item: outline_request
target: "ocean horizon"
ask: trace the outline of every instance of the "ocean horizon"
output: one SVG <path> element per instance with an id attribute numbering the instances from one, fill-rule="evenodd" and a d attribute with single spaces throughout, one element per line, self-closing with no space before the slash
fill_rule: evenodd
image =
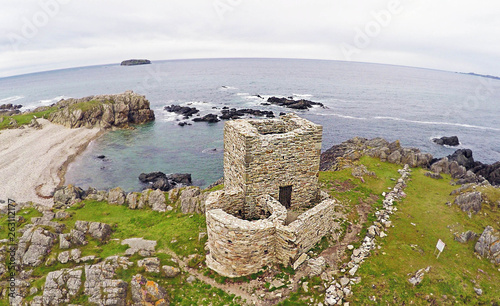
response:
<path id="1" fill-rule="evenodd" d="M 145 95 L 156 115 L 156 121 L 130 130 L 109 131 L 93 142 L 68 168 L 66 182 L 85 188 L 90 186 L 100 189 L 107 189 L 119 186 L 128 191 L 136 191 L 146 187 L 137 180 L 141 172 L 161 171 L 165 173 L 192 173 L 195 185 L 206 186 L 222 176 L 223 121 L 218 123 L 192 122 L 190 126 L 178 126 L 183 117 L 162 110 L 165 106 L 175 104 L 199 108 L 201 115 L 220 112 L 222 107 L 247 108 L 273 111 L 277 117 L 280 112 L 292 112 L 323 126 L 323 151 L 336 144 L 356 136 L 369 138 L 382 137 L 390 141 L 399 139 L 403 146 L 416 147 L 437 157 L 449 155 L 459 148 L 470 148 L 478 162 L 492 163 L 500 160 L 500 102 L 500 81 L 466 74 L 422 68 L 379 64 L 322 60 L 233 58 L 154 61 L 150 65 L 122 66 L 115 64 L 71 68 L 0 78 L 0 103 L 22 104 L 24 110 L 52 104 L 64 98 L 78 98 L 91 95 L 120 93 L 129 90 Z M 326 108 L 316 107 L 309 110 L 293 110 L 274 105 L 261 105 L 271 96 L 290 97 L 323 103 Z M 454 148 L 434 144 L 431 138 L 457 135 L 461 144 Z M 106 155 L 104 160 L 98 159 L 96 155 Z"/>

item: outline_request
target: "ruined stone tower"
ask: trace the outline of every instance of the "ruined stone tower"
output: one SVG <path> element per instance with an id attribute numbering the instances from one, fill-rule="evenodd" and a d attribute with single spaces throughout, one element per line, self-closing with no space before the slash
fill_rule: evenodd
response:
<path id="1" fill-rule="evenodd" d="M 235 277 L 255 273 L 263 266 L 278 263 L 286 265 L 292 264 L 299 256 L 314 246 L 324 236 L 331 233 L 334 238 L 340 226 L 337 221 L 341 214 L 340 207 L 334 199 L 329 199 L 327 194 L 319 192 L 318 179 L 322 132 L 322 127 L 291 113 L 277 119 L 249 120 L 242 119 L 226 122 L 224 130 L 224 189 L 210 193 L 205 202 L 209 254 L 206 258 L 207 266 L 224 276 Z M 304 211 L 309 206 L 313 207 L 299 215 L 293 223 L 285 224 L 289 209 Z"/>
<path id="2" fill-rule="evenodd" d="M 244 209 L 241 213 L 244 218 L 256 219 L 256 198 L 264 194 L 271 195 L 287 208 L 307 205 L 317 198 L 318 184 L 318 177 L 322 137 L 322 126 L 301 118 L 294 114 L 288 114 L 277 119 L 257 120 L 237 120 L 227 122 L 224 129 L 224 187 L 231 189 L 241 189 L 245 196 L 245 204 Z"/>

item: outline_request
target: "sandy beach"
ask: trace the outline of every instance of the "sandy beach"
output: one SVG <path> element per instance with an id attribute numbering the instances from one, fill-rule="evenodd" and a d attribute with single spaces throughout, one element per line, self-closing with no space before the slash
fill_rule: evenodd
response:
<path id="1" fill-rule="evenodd" d="M 83 151 L 91 141 L 101 134 L 101 130 L 96 128 L 91 129 L 85 128 L 70 129 L 63 126 L 51 123 L 44 119 L 37 119 L 43 129 L 28 128 L 4 130 L 0 132 L 0 199 L 5 201 L 9 198 L 19 202 L 31 201 L 48 206 L 53 204 L 51 194 L 54 190 L 64 179 L 64 174 L 67 166 L 79 152 Z"/>

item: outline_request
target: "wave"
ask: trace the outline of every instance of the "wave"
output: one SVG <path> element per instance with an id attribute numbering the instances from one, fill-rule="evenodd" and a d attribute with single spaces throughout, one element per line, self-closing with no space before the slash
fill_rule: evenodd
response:
<path id="1" fill-rule="evenodd" d="M 63 99 L 70 98 L 66 96 L 58 96 L 51 99 L 39 100 L 38 102 L 41 104 L 46 105 L 50 105 L 54 103 L 56 103 Z"/>
<path id="2" fill-rule="evenodd" d="M 8 104 L 13 102 L 24 98 L 24 96 L 19 96 L 15 95 L 17 96 L 13 96 L 2 99 L 0 99 L 0 104 Z"/>
<path id="3" fill-rule="evenodd" d="M 454 126 L 470 128 L 485 130 L 496 131 L 500 131 L 500 129 L 496 128 L 480 126 L 475 125 L 465 124 L 446 122 L 423 121 L 405 119 L 401 118 L 394 117 L 380 116 L 375 116 L 377 117 L 373 117 L 373 119 L 382 120 L 389 120 L 406 122 L 419 124 L 432 125 L 441 125 Z"/>
<path id="4" fill-rule="evenodd" d="M 331 114 L 316 114 L 314 115 L 323 116 L 333 116 L 346 119 L 362 120 L 366 120 L 369 118 L 361 117 L 357 117 L 346 115 L 334 113 L 329 113 Z"/>
<path id="5" fill-rule="evenodd" d="M 295 99 L 295 97 L 303 99 L 310 98 L 314 96 L 311 94 L 300 94 L 292 93 L 292 95 Z"/>

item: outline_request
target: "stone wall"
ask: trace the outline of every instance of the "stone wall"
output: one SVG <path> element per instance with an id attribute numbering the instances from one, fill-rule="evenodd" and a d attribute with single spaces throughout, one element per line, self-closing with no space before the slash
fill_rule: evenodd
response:
<path id="1" fill-rule="evenodd" d="M 275 199 L 269 195 L 258 197 L 256 206 L 257 210 L 266 212 L 270 216 L 265 219 L 253 221 L 244 220 L 232 215 L 227 207 L 221 208 L 212 204 L 217 203 L 231 203 L 224 199 L 224 192 L 217 191 L 210 194 L 207 201 L 208 206 L 206 214 L 207 220 L 208 247 L 211 253 L 207 255 L 207 266 L 222 275 L 230 277 L 237 277 L 258 272 L 263 266 L 278 263 L 286 265 L 293 263 L 301 254 L 307 251 L 320 241 L 322 237 L 330 233 L 336 235 L 335 230 L 340 229 L 340 224 L 336 221 L 340 216 L 340 205 L 334 200 L 326 200 L 302 214 L 293 222 L 289 225 L 284 225 L 287 214 L 286 208 Z M 223 201 L 218 201 L 219 197 Z M 208 207 L 218 207 L 210 209 Z"/>
<path id="2" fill-rule="evenodd" d="M 257 214 L 255 210 L 256 198 L 263 194 L 268 194 L 277 199 L 279 198 L 279 187 L 292 185 L 291 207 L 306 205 L 317 198 L 319 164 L 322 136 L 322 127 L 299 117 L 294 114 L 288 114 L 277 119 L 255 120 L 237 120 L 226 122 L 224 130 L 224 168 L 225 188 L 241 188 L 245 196 L 245 207 L 244 214 L 247 219 L 257 218 Z"/>
<path id="3" fill-rule="evenodd" d="M 306 252 L 319 242 L 324 235 L 332 234 L 334 240 L 338 239 L 337 235 L 340 228 L 339 218 L 342 216 L 341 209 L 341 205 L 331 198 L 322 202 L 309 210 L 298 216 L 297 220 L 286 226 L 281 225 L 277 227 L 277 262 L 287 265 L 296 260 L 301 254 Z"/>
<path id="4" fill-rule="evenodd" d="M 259 198 L 259 207 L 270 212 L 270 217 L 266 219 L 251 221 L 243 220 L 232 215 L 219 208 L 207 210 L 206 215 L 208 242 L 210 253 L 206 258 L 207 266 L 222 275 L 232 277 L 236 277 L 251 274 L 256 272 L 262 267 L 270 264 L 275 261 L 276 245 L 276 224 L 283 223 L 286 217 L 286 210 L 280 203 L 268 196 Z M 209 196 L 210 201 L 215 201 L 218 195 L 223 196 L 223 193 L 215 192 Z"/>

